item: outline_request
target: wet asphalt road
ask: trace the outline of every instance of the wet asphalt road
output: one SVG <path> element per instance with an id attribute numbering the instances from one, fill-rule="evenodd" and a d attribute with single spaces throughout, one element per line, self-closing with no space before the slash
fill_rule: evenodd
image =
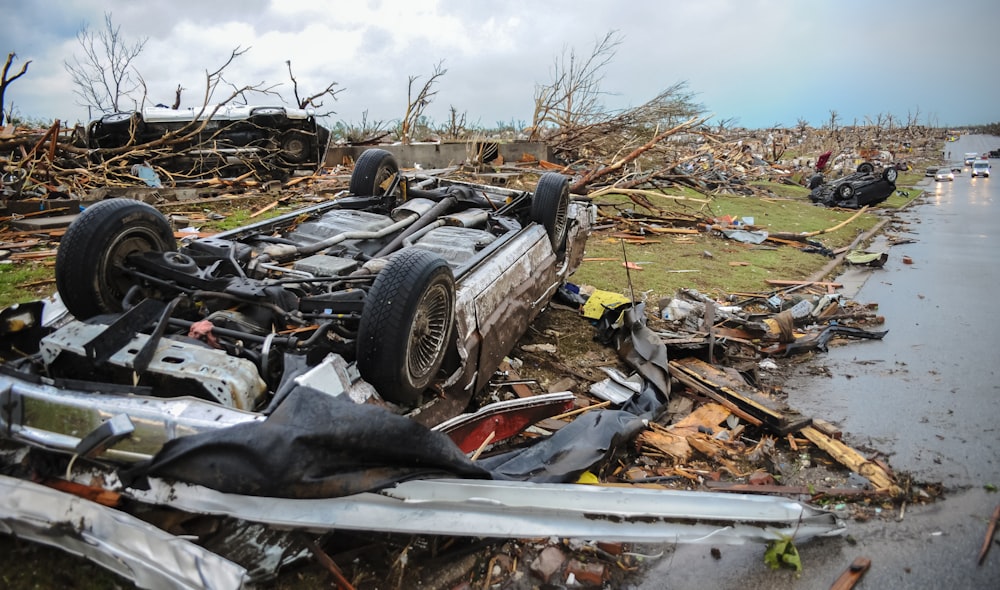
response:
<path id="1" fill-rule="evenodd" d="M 848 537 L 816 540 L 799 546 L 804 570 L 800 577 L 789 571 L 773 571 L 763 564 L 763 547 L 756 545 L 721 547 L 722 559 L 711 558 L 709 546 L 666 547 L 638 589 L 828 589 L 857 556 L 869 557 L 873 564 L 856 589 L 1000 589 L 1000 546 L 994 543 L 983 566 L 975 565 L 989 517 L 1000 501 L 1000 493 L 989 492 L 983 486 L 1000 484 L 1000 177 L 971 179 L 967 168 L 951 182 L 921 181 L 927 195 L 898 216 L 905 223 L 886 232 L 915 241 L 889 247 L 883 235 L 871 248 L 889 248 L 890 259 L 884 268 L 846 272 L 844 294 L 860 302 L 876 302 L 890 332 L 883 341 L 857 341 L 833 347 L 812 362 L 829 369 L 829 378 L 802 372 L 786 384 L 789 405 L 807 415 L 821 417 L 839 426 L 852 446 L 885 452 L 893 469 L 911 473 L 917 482 L 940 482 L 946 487 L 945 499 L 929 505 L 907 506 L 900 521 L 898 509 L 890 518 L 861 523 L 848 521 Z M 953 161 L 965 153 L 1000 148 L 1000 136 L 965 136 L 947 144 Z M 994 162 L 993 172 L 1000 174 L 1000 162 Z"/>

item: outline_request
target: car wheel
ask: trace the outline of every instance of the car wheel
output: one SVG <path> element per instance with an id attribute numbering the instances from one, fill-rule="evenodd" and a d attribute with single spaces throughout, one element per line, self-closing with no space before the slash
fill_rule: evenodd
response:
<path id="1" fill-rule="evenodd" d="M 819 186 L 823 183 L 824 178 L 822 174 L 815 174 L 810 177 L 807 185 L 810 190 L 815 188 Z"/>
<path id="2" fill-rule="evenodd" d="M 872 174 L 874 170 L 874 165 L 868 162 L 862 162 L 857 168 L 857 172 L 864 174 Z"/>
<path id="3" fill-rule="evenodd" d="M 395 403 L 410 406 L 418 405 L 423 391 L 432 383 L 444 360 L 454 321 L 455 305 L 455 285 L 452 271 L 444 259 L 431 252 L 414 248 L 402 250 L 391 257 L 383 270 L 379 273 L 366 297 L 358 332 L 357 349 L 357 366 L 362 377 L 376 388 L 382 398 Z"/>
<path id="4" fill-rule="evenodd" d="M 890 167 L 883 170 L 882 175 L 883 179 L 891 184 L 895 184 L 898 177 L 898 172 L 895 167 Z"/>
<path id="5" fill-rule="evenodd" d="M 388 183 L 392 177 L 398 174 L 399 166 L 393 154 L 385 150 L 377 149 L 370 149 L 363 152 L 356 162 L 351 177 L 349 188 L 351 194 L 363 196 L 379 196 L 385 194 Z"/>
<path id="6" fill-rule="evenodd" d="M 280 141 L 280 149 L 281 157 L 291 163 L 301 163 L 307 160 L 310 153 L 310 141 L 308 135 L 300 131 L 288 131 L 281 136 Z"/>
<path id="7" fill-rule="evenodd" d="M 837 187 L 836 191 L 836 195 L 839 200 L 843 200 L 851 198 L 854 194 L 854 188 L 852 185 L 844 183 Z"/>
<path id="8" fill-rule="evenodd" d="M 539 180 L 532 198 L 530 214 L 532 221 L 543 225 L 548 233 L 554 251 L 560 253 L 564 250 L 566 240 L 568 224 L 568 211 L 570 199 L 569 188 L 569 179 L 561 174 L 550 172 L 542 175 Z"/>
<path id="9" fill-rule="evenodd" d="M 122 312 L 122 299 L 135 282 L 122 271 L 121 266 L 130 254 L 142 252 L 164 252 L 176 250 L 176 244 L 169 221 L 153 207 L 142 202 L 129 199 L 113 199 L 100 202 L 85 209 L 69 227 L 60 242 L 57 252 L 55 274 L 57 289 L 68 310 L 76 317 L 81 320 L 105 313 Z"/>

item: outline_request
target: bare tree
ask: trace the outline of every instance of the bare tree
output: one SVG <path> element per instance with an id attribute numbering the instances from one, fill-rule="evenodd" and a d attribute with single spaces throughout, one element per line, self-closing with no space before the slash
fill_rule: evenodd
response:
<path id="1" fill-rule="evenodd" d="M 74 56 L 73 61 L 64 62 L 64 66 L 71 76 L 75 88 L 74 92 L 80 100 L 79 104 L 102 113 L 119 112 L 126 106 L 122 103 L 130 102 L 129 108 L 135 108 L 141 98 L 134 95 L 142 86 L 141 78 L 132 65 L 141 53 L 148 39 L 144 38 L 130 43 L 113 22 L 111 13 L 105 13 L 105 27 L 95 33 L 86 26 L 76 35 L 84 56 Z"/>
<path id="2" fill-rule="evenodd" d="M 796 130 L 799 138 L 805 137 L 806 134 L 809 128 L 809 122 L 804 118 L 801 117 L 797 119 Z"/>
<path id="3" fill-rule="evenodd" d="M 622 40 L 617 31 L 612 30 L 594 44 L 590 54 L 584 58 L 578 57 L 574 49 L 564 50 L 561 56 L 555 60 L 552 71 L 552 80 L 546 85 L 536 86 L 534 98 L 535 104 L 532 125 L 532 139 L 536 138 L 544 126 L 567 127 L 590 124 L 603 114 L 603 108 L 601 104 L 603 71 L 613 58 Z"/>
<path id="4" fill-rule="evenodd" d="M 447 139 L 459 139 L 466 133 L 466 112 L 459 114 L 455 106 L 451 105 L 449 108 L 449 115 L 448 120 L 444 126 L 440 129 L 441 134 Z"/>
<path id="5" fill-rule="evenodd" d="M 335 100 L 337 95 L 344 89 L 333 89 L 338 83 L 334 81 L 329 84 L 325 89 L 317 93 L 301 98 L 300 99 L 298 82 L 292 71 L 291 60 L 286 60 L 289 76 L 293 84 L 293 92 L 298 108 L 303 109 L 308 107 L 321 108 L 324 104 L 317 101 L 324 96 L 328 96 Z M 333 115 L 333 111 L 328 111 L 319 116 Z"/>
<path id="6" fill-rule="evenodd" d="M 175 99 L 171 107 L 172 110 L 178 110 L 180 106 L 181 102 L 181 97 L 183 90 L 186 90 L 178 83 L 175 93 Z"/>
<path id="7" fill-rule="evenodd" d="M 391 131 L 385 130 L 386 122 L 382 120 L 375 120 L 369 121 L 368 116 L 368 112 L 366 109 L 362 114 L 360 123 L 350 123 L 343 121 L 338 122 L 332 129 L 332 133 L 336 136 L 341 138 L 349 143 L 357 145 L 372 144 L 378 141 L 388 135 Z"/>
<path id="8" fill-rule="evenodd" d="M 5 111 L 3 106 L 5 103 L 5 92 L 10 83 L 11 83 L 25 74 L 32 60 L 25 61 L 18 72 L 11 77 L 8 77 L 13 62 L 16 57 L 16 53 L 12 51 L 7 56 L 0 78 L 0 125 L 3 125 L 5 121 Z"/>
<path id="9" fill-rule="evenodd" d="M 839 115 L 836 110 L 829 110 L 829 129 L 832 131 L 836 131 L 838 124 L 839 119 Z"/>
<path id="10" fill-rule="evenodd" d="M 432 98 L 437 94 L 437 90 L 432 90 L 439 78 L 446 74 L 447 70 L 442 68 L 443 60 L 435 65 L 432 74 L 414 97 L 414 84 L 420 77 L 411 75 L 408 82 L 407 105 L 405 113 L 400 124 L 400 140 L 405 144 L 410 143 L 415 126 L 422 116 L 425 109 L 432 102 Z"/>

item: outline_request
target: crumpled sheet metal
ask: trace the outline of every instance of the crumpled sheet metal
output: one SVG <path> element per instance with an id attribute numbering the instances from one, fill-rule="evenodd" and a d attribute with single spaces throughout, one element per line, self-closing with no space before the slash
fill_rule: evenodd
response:
<path id="1" fill-rule="evenodd" d="M 249 581 L 244 568 L 190 542 L 170 534 L 126 513 L 28 481 L 0 475 L 0 531 L 51 546 L 82 556 L 123 577 L 132 580 L 137 587 L 157 590 L 192 589 L 239 589 Z"/>
<path id="2" fill-rule="evenodd" d="M 0 427 L 8 437 L 46 448 L 72 452 L 84 434 L 98 427 L 110 416 L 125 414 L 131 417 L 137 428 L 135 436 L 105 453 L 107 458 L 127 462 L 147 459 L 158 451 L 166 441 L 181 436 L 218 429 L 237 424 L 263 420 L 264 416 L 220 406 L 216 404 L 188 397 L 175 398 L 167 400 L 157 398 L 155 404 L 149 404 L 146 397 L 65 389 L 42 383 L 32 383 L 23 379 L 0 375 Z M 80 436 L 71 436 L 67 432 L 81 432 Z"/>
<path id="3" fill-rule="evenodd" d="M 289 527 L 319 532 L 340 529 L 413 534 L 518 538 L 553 537 L 629 542 L 657 542 L 735 544 L 772 541 L 786 535 L 802 541 L 819 536 L 843 535 L 846 525 L 835 514 L 781 497 L 564 484 L 542 484 L 504 481 L 436 480 L 411 480 L 380 492 L 329 499 L 283 499 L 226 494 L 200 487 L 151 479 L 151 491 L 141 492 L 139 498 L 147 502 L 165 504 L 191 512 L 234 516 L 285 528 Z"/>

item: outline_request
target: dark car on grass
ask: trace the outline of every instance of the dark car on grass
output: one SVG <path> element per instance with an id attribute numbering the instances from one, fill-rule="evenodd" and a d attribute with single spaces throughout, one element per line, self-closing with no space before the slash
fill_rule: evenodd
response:
<path id="1" fill-rule="evenodd" d="M 891 196 L 896 189 L 896 180 L 898 176 L 898 171 L 895 166 L 888 166 L 878 172 L 872 163 L 864 162 L 858 166 L 856 172 L 828 182 L 821 179 L 814 186 L 810 194 L 810 201 L 830 207 L 858 208 L 879 203 Z"/>

